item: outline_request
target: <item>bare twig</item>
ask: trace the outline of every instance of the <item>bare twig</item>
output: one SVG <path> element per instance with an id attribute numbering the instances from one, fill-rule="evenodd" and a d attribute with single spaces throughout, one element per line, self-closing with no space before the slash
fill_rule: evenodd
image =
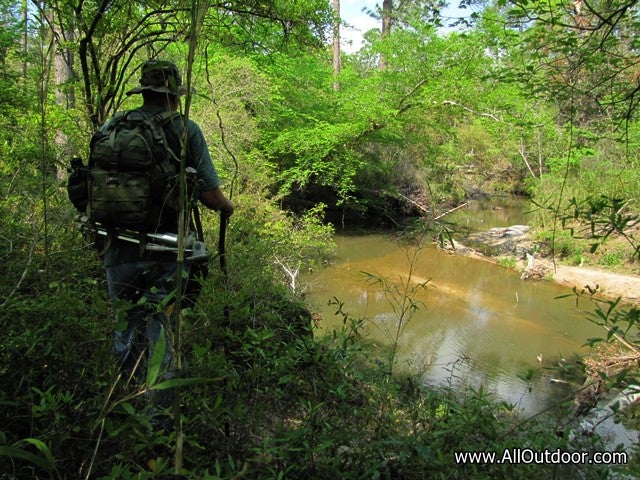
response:
<path id="1" fill-rule="evenodd" d="M 497 122 L 501 122 L 501 119 L 490 113 L 480 113 L 473 110 L 472 109 L 451 100 L 444 100 L 446 101 L 442 101 L 443 105 L 449 105 L 456 106 L 475 115 L 480 116 L 491 118 L 493 120 Z"/>
<path id="2" fill-rule="evenodd" d="M 299 267 L 293 270 L 288 267 L 276 256 L 273 256 L 276 262 L 283 270 L 290 280 L 289 284 L 293 292 L 297 291 L 296 290 L 296 283 L 297 277 L 299 273 L 300 268 Z"/>
<path id="3" fill-rule="evenodd" d="M 15 286 L 12 290 L 7 296 L 1 306 L 4 307 L 10 298 L 18 291 L 22 284 L 29 270 L 33 260 L 33 254 L 37 240 L 34 240 L 31 244 L 27 261 L 27 263 L 23 271 L 19 280 Z"/>
<path id="4" fill-rule="evenodd" d="M 527 168 L 533 177 L 534 178 L 536 178 L 536 176 L 527 158 L 525 151 L 524 141 L 521 137 L 521 140 L 519 152 L 524 161 Z"/>
<path id="5" fill-rule="evenodd" d="M 113 382 L 105 400 L 100 416 L 100 420 L 98 436 L 96 442 L 86 475 L 84 480 L 88 480 L 91 476 L 93 466 L 102 440 L 106 418 L 109 410 L 108 405 L 116 386 L 120 380 L 120 376 L 119 374 L 115 381 Z"/>

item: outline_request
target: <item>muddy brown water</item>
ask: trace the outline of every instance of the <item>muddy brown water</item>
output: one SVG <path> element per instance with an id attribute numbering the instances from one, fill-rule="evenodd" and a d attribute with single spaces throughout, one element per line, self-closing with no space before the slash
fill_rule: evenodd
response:
<path id="1" fill-rule="evenodd" d="M 428 384 L 482 386 L 498 399 L 506 401 L 529 413 L 547 408 L 569 393 L 570 386 L 552 381 L 563 376 L 552 368 L 559 363 L 569 364 L 590 351 L 584 344 L 588 338 L 602 336 L 602 329 L 587 320 L 588 305 L 577 309 L 574 298 L 557 299 L 571 291 L 548 281 L 525 282 L 515 273 L 490 262 L 446 253 L 431 246 L 421 247 L 412 263 L 414 249 L 403 246 L 390 235 L 372 234 L 355 236 L 336 235 L 336 264 L 306 280 L 311 282 L 309 301 L 323 316 L 319 334 L 341 327 L 344 318 L 335 315 L 336 307 L 327 303 L 336 297 L 351 316 L 366 319 L 364 330 L 374 350 L 382 353 L 397 331 L 398 318 L 389 299 L 389 289 L 411 287 L 427 280 L 427 289 L 417 289 L 411 296 L 419 305 L 400 335 L 400 355 L 396 369 L 416 373 Z M 390 287 L 369 284 L 364 271 L 391 281 Z M 530 369 L 540 370 L 532 382 L 526 382 L 521 377 Z M 489 218 L 487 228 L 502 226 L 495 218 Z M 505 216 L 505 209 L 495 210 Z"/>

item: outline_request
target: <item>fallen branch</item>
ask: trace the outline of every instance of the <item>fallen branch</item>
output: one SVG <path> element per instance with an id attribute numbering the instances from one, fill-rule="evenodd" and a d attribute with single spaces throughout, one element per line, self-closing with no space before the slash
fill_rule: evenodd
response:
<path id="1" fill-rule="evenodd" d="M 638 353 L 636 354 L 640 354 L 640 347 L 637 345 L 633 344 L 627 340 L 624 336 L 616 332 L 613 335 L 618 341 L 632 351 Z M 603 328 L 608 332 L 606 333 L 610 333 L 611 328 L 603 324 Z"/>
<path id="2" fill-rule="evenodd" d="M 401 197 L 405 200 L 413 205 L 420 210 L 427 214 L 431 214 L 431 212 L 425 207 L 406 196 L 398 192 L 397 195 Z"/>
<path id="3" fill-rule="evenodd" d="M 296 290 L 296 280 L 299 273 L 299 267 L 294 270 L 288 268 L 277 256 L 273 256 L 276 262 L 283 270 L 290 280 L 289 284 L 293 292 L 297 291 Z"/>
<path id="4" fill-rule="evenodd" d="M 400 197 L 414 206 L 418 209 L 426 214 L 430 215 L 433 213 L 422 205 L 408 197 L 398 192 L 395 194 Z M 435 217 L 434 220 L 438 220 L 449 214 L 467 206 L 469 204 L 466 202 L 453 208 Z"/>
<path id="5" fill-rule="evenodd" d="M 469 204 L 466 202 L 462 204 L 449 210 L 434 218 L 434 220 L 438 220 L 449 214 L 454 212 L 458 210 L 467 206 Z"/>

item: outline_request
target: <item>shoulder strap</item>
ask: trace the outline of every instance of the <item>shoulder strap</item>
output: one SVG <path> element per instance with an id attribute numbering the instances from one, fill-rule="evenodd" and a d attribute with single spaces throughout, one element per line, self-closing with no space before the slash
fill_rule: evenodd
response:
<path id="1" fill-rule="evenodd" d="M 181 114 L 179 112 L 163 111 L 154 115 L 148 121 L 154 136 L 154 141 L 158 142 L 158 144 L 163 146 L 169 153 L 171 158 L 178 163 L 181 161 L 169 144 L 166 138 L 164 127 L 175 119 L 181 118 Z"/>
<path id="2" fill-rule="evenodd" d="M 103 126 L 100 130 L 107 130 L 107 131 L 113 128 L 120 120 L 124 119 L 128 115 L 129 111 L 119 111 L 114 114 Z"/>
<path id="3" fill-rule="evenodd" d="M 160 125 L 164 125 L 169 122 L 182 116 L 179 112 L 169 111 L 163 111 L 156 114 L 152 117 L 153 121 Z"/>

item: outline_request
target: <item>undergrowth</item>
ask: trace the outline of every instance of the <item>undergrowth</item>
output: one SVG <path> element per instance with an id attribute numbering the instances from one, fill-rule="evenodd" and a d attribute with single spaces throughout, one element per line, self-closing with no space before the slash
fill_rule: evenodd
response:
<path id="1" fill-rule="evenodd" d="M 229 277 L 224 279 L 213 262 L 196 307 L 185 314 L 183 377 L 194 381 L 180 389 L 184 437 L 183 469 L 176 478 L 209 479 L 332 479 L 576 478 L 605 478 L 606 470 L 544 464 L 518 465 L 456 463 L 454 453 L 528 448 L 538 451 L 570 448 L 567 431 L 558 431 L 556 422 L 541 416 L 523 422 L 512 406 L 496 400 L 484 389 L 428 389 L 411 376 L 389 375 L 390 365 L 382 367 L 369 355 L 361 335 L 363 320 L 351 317 L 337 301 L 337 313 L 343 321 L 341 330 L 321 339 L 314 336 L 313 319 L 303 302 L 293 294 L 273 257 L 273 237 L 255 234 L 264 226 L 264 212 L 235 216 L 229 230 L 228 251 Z M 60 268 L 74 271 L 62 280 L 39 282 L 35 271 L 29 286 L 6 298 L 0 315 L 3 327 L 0 339 L 0 479 L 134 479 L 172 477 L 176 437 L 170 425 L 154 429 L 144 406 L 143 389 L 119 379 L 111 354 L 113 327 L 99 264 L 85 251 L 60 260 Z M 597 438 L 584 447 L 597 448 Z"/>

